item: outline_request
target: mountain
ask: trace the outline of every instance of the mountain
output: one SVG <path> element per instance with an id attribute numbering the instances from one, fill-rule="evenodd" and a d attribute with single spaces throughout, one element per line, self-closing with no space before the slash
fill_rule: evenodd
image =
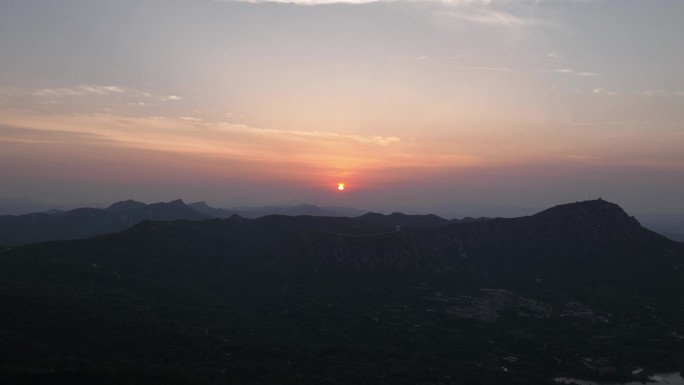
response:
<path id="1" fill-rule="evenodd" d="M 402 227 L 400 231 L 356 218 L 272 215 L 256 219 L 238 217 L 192 221 L 144 221 L 124 231 L 88 239 L 42 243 L 0 251 L 0 299 L 4 307 L 0 330 L 0 380 L 4 383 L 137 383 L 258 384 L 293 383 L 364 384 L 380 383 L 549 384 L 556 375 L 598 379 L 603 363 L 620 362 L 626 372 L 610 379 L 634 380 L 629 372 L 639 366 L 647 371 L 684 369 L 684 246 L 646 229 L 614 203 L 597 200 L 557 206 L 526 217 L 448 223 L 438 226 Z"/>
<path id="2" fill-rule="evenodd" d="M 88 208 L 80 208 L 63 212 L 51 213 L 36 213 L 17 216 L 0 216 L 0 245 L 11 246 L 61 239 L 71 239 L 86 238 L 91 236 L 124 230 L 128 225 L 120 216 L 100 209 Z"/>
<path id="3" fill-rule="evenodd" d="M 233 211 L 219 208 L 215 208 L 211 207 L 205 202 L 201 201 L 202 202 L 197 202 L 188 204 L 188 206 L 203 214 L 213 218 L 228 218 L 235 214 Z"/>
<path id="4" fill-rule="evenodd" d="M 340 217 L 351 217 L 360 215 L 366 213 L 366 211 L 344 207 L 321 207 L 311 204 L 302 204 L 295 206 L 260 206 L 252 207 L 246 206 L 234 207 L 227 209 L 210 207 L 206 202 L 196 202 L 188 205 L 201 213 L 214 218 L 228 218 L 233 215 L 237 214 L 244 218 L 249 218 L 254 219 L 269 215 L 282 215 L 295 216 L 302 215 L 317 216 Z"/>
<path id="5" fill-rule="evenodd" d="M 323 208 L 325 209 L 339 214 L 338 216 L 352 217 L 356 217 L 364 214 L 368 212 L 367 210 L 363 210 L 355 208 L 346 207 L 338 206 L 327 206 Z"/>
<path id="6" fill-rule="evenodd" d="M 268 215 L 286 215 L 291 216 L 306 215 L 315 216 L 338 217 L 348 216 L 347 212 L 351 209 L 347 209 L 346 212 L 340 212 L 310 204 L 302 204 L 295 206 L 272 206 L 250 207 L 234 207 L 229 210 L 245 218 L 259 218 Z"/>
<path id="7" fill-rule="evenodd" d="M 55 204 L 27 199 L 15 198 L 13 199 L 4 199 L 0 200 L 0 216 L 5 215 L 20 215 L 37 212 L 42 212 L 57 208 L 64 209 L 65 207 Z"/>
<path id="8" fill-rule="evenodd" d="M 147 204 L 130 199 L 129 200 L 116 202 L 106 208 L 106 210 L 122 214 L 128 212 L 132 210 L 139 209 L 143 208 L 147 206 Z"/>
<path id="9" fill-rule="evenodd" d="M 294 206 L 241 207 L 232 209 L 213 208 L 204 202 L 186 204 L 180 199 L 169 202 L 163 202 L 148 204 L 130 199 L 114 203 L 104 209 L 80 208 L 66 211 L 60 210 L 51 210 L 21 215 L 0 215 L 0 246 L 13 246 L 55 240 L 80 239 L 120 231 L 144 220 L 166 221 L 179 219 L 200 220 L 211 218 L 229 218 L 236 214 L 246 218 L 258 218 L 269 215 L 288 215 L 293 216 L 302 215 L 340 217 L 356 214 L 362 211 L 348 208 L 325 209 L 315 205 L 305 204 Z"/>
<path id="10" fill-rule="evenodd" d="M 180 219 L 189 220 L 196 220 L 207 219 L 210 217 L 201 213 L 185 204 L 183 200 L 179 199 L 169 202 L 162 202 L 150 204 L 143 207 L 139 207 L 128 211 L 127 214 L 132 216 L 135 222 L 145 219 L 159 221 L 171 221 Z"/>
<path id="11" fill-rule="evenodd" d="M 11 246 L 55 240 L 80 239 L 120 231 L 144 220 L 175 220 L 180 219 L 197 220 L 210 218 L 185 205 L 182 199 L 166 203 L 147 204 L 130 200 L 115 203 L 105 209 L 87 208 L 80 208 L 67 211 L 52 211 L 48 213 L 36 213 L 17 216 L 6 215 L 0 217 L 0 245 Z"/>
<path id="12" fill-rule="evenodd" d="M 375 224 L 388 228 L 394 229 L 398 226 L 402 228 L 431 227 L 442 226 L 450 222 L 449 221 L 434 214 L 422 215 L 409 215 L 395 212 L 389 215 L 370 212 L 355 218 L 358 220 Z"/>

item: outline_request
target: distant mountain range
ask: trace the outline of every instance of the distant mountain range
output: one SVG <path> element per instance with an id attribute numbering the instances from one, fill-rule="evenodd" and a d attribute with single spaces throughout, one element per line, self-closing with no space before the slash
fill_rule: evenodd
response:
<path id="1" fill-rule="evenodd" d="M 147 204 L 130 200 L 115 203 L 105 209 L 87 208 L 80 208 L 67 211 L 53 210 L 47 212 L 27 214 L 16 216 L 5 215 L 0 217 L 0 245 L 9 246 L 55 240 L 78 239 L 120 231 L 145 220 L 161 220 L 165 221 L 182 219 L 193 220 L 208 219 L 209 217 L 188 206 L 181 200 L 164 203 Z"/>
<path id="2" fill-rule="evenodd" d="M 367 211 L 343 207 L 334 207 L 328 208 L 310 204 L 302 204 L 295 206 L 264 206 L 254 207 L 244 206 L 227 209 L 218 209 L 210 207 L 204 202 L 189 203 L 189 206 L 206 215 L 217 218 L 227 218 L 235 214 L 245 218 L 257 218 L 269 215 L 286 215 L 293 216 L 304 215 L 317 216 L 340 217 L 352 217 L 364 214 Z"/>
<path id="3" fill-rule="evenodd" d="M 387 215 L 343 207 L 321 207 L 310 204 L 291 206 L 234 207 L 229 209 L 215 208 L 203 202 L 186 204 L 179 199 L 174 201 L 149 204 L 132 200 L 117 202 L 104 209 L 90 208 L 80 208 L 69 210 L 52 210 L 20 215 L 0 215 L 0 247 L 13 246 L 55 240 L 80 239 L 120 231 L 145 220 L 163 221 L 176 220 L 200 220 L 212 218 L 228 218 L 236 214 L 243 218 L 254 219 L 269 215 L 281 215 L 296 216 L 303 215 L 329 217 L 356 217 L 363 221 L 392 229 L 398 227 L 429 227 L 445 225 L 448 220 L 433 214 L 421 215 L 410 215 L 399 213 Z M 684 215 L 640 214 L 646 226 L 673 240 L 684 242 Z M 466 217 L 462 219 L 450 219 L 452 223 L 487 220 L 492 218 L 483 217 L 477 218 Z"/>
<path id="4" fill-rule="evenodd" d="M 100 211 L 67 212 L 55 216 L 101 215 L 121 222 L 143 220 L 122 232 L 86 239 L 42 243 L 0 250 L 0 297 L 3 313 L 0 328 L 0 383 L 200 384 L 228 384 L 321 383 L 336 384 L 381 383 L 550 384 L 556 375 L 599 379 L 634 380 L 633 369 L 678 371 L 684 367 L 684 246 L 646 229 L 614 203 L 596 200 L 557 206 L 527 217 L 453 221 L 431 216 L 365 214 L 356 218 L 341 217 L 268 215 L 254 220 L 237 215 L 222 219 L 172 220 L 176 215 L 202 215 L 181 201 L 152 205 L 132 201 L 120 202 Z"/>
<path id="5" fill-rule="evenodd" d="M 323 208 L 315 205 L 305 204 L 294 206 L 239 207 L 231 209 L 212 208 L 204 202 L 186 204 L 179 199 L 170 202 L 148 204 L 131 200 L 117 202 L 104 209 L 90 208 L 80 208 L 66 211 L 52 210 L 15 216 L 11 215 L 0 216 L 0 246 L 11 246 L 56 240 L 80 239 L 124 230 L 145 220 L 160 221 L 187 220 L 200 220 L 212 218 L 228 218 L 235 215 L 245 218 L 258 218 L 268 215 L 280 215 L 297 216 L 302 215 L 328 217 L 358 216 L 366 213 L 361 210 L 340 207 L 336 208 Z M 420 226 L 431 226 L 436 223 L 443 224 L 448 221 L 436 216 L 405 215 L 396 213 L 384 219 L 382 214 L 374 214 L 362 219 L 371 223 L 377 222 L 393 228 L 397 225 L 413 227 Z M 420 218 L 430 218 L 430 223 Z"/>

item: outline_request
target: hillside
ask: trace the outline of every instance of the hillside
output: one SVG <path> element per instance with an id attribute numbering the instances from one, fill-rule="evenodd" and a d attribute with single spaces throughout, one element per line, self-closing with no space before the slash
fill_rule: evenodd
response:
<path id="1" fill-rule="evenodd" d="M 259 218 L 269 215 L 346 217 L 360 211 L 343 207 L 333 208 L 322 208 L 315 205 L 307 204 L 291 206 L 240 207 L 229 209 L 214 208 L 203 202 L 186 204 L 180 199 L 172 201 L 149 204 L 129 199 L 117 202 L 104 209 L 90 208 L 79 208 L 67 211 L 57 210 L 20 215 L 0 215 L 0 246 L 8 247 L 57 240 L 81 239 L 121 231 L 146 220 L 161 221 L 171 221 L 180 219 L 191 220 L 200 220 L 212 218 L 229 218 L 234 215 L 246 218 Z"/>
<path id="2" fill-rule="evenodd" d="M 672 370 L 684 368 L 684 299 L 684 247 L 645 229 L 618 206 L 601 200 L 557 206 L 528 217 L 486 220 L 395 230 L 352 218 L 268 216 L 259 219 L 231 218 L 194 221 L 145 221 L 125 231 L 89 239 L 35 244 L 0 252 L 0 299 L 2 303 L 0 380 L 4 383 L 153 383 L 246 384 L 318 383 L 343 384 L 378 383 L 414 384 L 419 383 L 510 384 L 549 383 L 553 376 L 596 377 L 586 360 L 597 361 L 606 357 L 650 370 Z"/>
<path id="3" fill-rule="evenodd" d="M 363 215 L 356 217 L 356 219 L 362 221 L 379 225 L 390 229 L 394 229 L 398 226 L 401 228 L 410 228 L 431 227 L 442 226 L 450 222 L 434 214 L 422 215 L 408 215 L 396 212 L 389 215 L 369 212 Z"/>
<path id="4" fill-rule="evenodd" d="M 56 240 L 62 240 L 79 239 L 121 231 L 144 220 L 152 220 L 165 221 L 181 219 L 197 220 L 210 218 L 188 206 L 181 200 L 177 200 L 166 203 L 147 204 L 130 200 L 115 203 L 105 209 L 89 208 L 80 208 L 67 211 L 54 211 L 43 213 L 35 213 L 16 216 L 8 215 L 0 216 L 0 246 L 14 246 Z"/>

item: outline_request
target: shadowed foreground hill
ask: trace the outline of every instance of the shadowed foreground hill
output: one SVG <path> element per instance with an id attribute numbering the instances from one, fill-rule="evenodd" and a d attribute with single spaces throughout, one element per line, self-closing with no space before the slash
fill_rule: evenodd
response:
<path id="1" fill-rule="evenodd" d="M 54 242 L 25 246 L 0 253 L 0 300 L 3 305 L 0 333 L 0 380 L 4 383 L 129 383 L 284 384 L 319 383 L 342 384 L 387 383 L 523 384 L 549 382 L 555 375 L 596 376 L 587 361 L 606 357 L 650 370 L 675 370 L 684 366 L 684 287 L 682 246 L 643 228 L 616 205 L 600 200 L 558 206 L 529 217 L 467 222 L 389 232 L 385 226 L 348 218 L 270 216 L 252 220 L 239 217 L 198 221 L 144 222 L 124 232 L 84 240 Z"/>

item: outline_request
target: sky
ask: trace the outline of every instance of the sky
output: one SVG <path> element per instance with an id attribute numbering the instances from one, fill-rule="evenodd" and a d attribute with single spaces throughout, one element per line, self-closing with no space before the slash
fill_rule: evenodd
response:
<path id="1" fill-rule="evenodd" d="M 331 206 L 372 207 L 431 207 L 449 203 L 540 207 L 601 197 L 638 212 L 684 212 L 684 52 L 682 48 L 684 0 L 224 0 L 4 0 L 0 5 L 0 200 L 27 199 L 58 203 L 111 202 L 131 198 L 152 203 L 180 198 L 219 206 L 312 203 Z"/>

